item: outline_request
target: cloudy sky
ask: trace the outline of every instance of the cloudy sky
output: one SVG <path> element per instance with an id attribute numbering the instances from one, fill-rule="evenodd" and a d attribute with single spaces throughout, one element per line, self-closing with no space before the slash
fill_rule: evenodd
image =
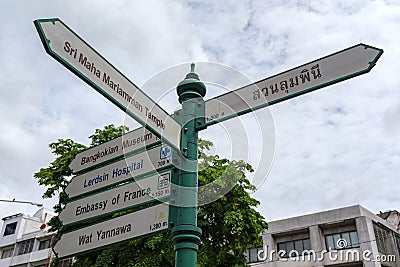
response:
<path id="1" fill-rule="evenodd" d="M 267 127 L 261 135 L 274 135 L 276 144 L 263 148 L 274 152 L 274 161 L 265 180 L 254 195 L 261 203 L 259 210 L 267 220 L 272 220 L 349 205 L 360 204 L 374 212 L 400 208 L 400 184 L 398 180 L 400 167 L 400 77 L 397 73 L 400 68 L 400 3 L 395 0 L 236 1 L 221 3 L 214 1 L 111 1 L 7 0 L 0 2 L 0 71 L 2 80 L 0 92 L 0 119 L 2 127 L 0 134 L 0 199 L 26 200 L 44 203 L 48 207 L 52 207 L 56 200 L 44 200 L 40 198 L 45 189 L 39 186 L 32 175 L 54 159 L 47 144 L 61 138 L 71 138 L 86 145 L 94 129 L 110 124 L 121 125 L 125 120 L 124 114 L 106 99 L 45 53 L 32 21 L 41 18 L 60 18 L 111 63 L 137 85 L 145 85 L 148 79 L 172 66 L 193 61 L 213 62 L 232 67 L 254 82 L 362 42 L 383 49 L 384 54 L 370 73 L 270 107 L 267 112 L 272 112 L 274 127 Z M 270 160 L 257 156 L 262 137 L 251 137 L 248 142 L 252 144 L 250 152 L 244 152 L 242 157 L 258 168 L 270 169 Z M 31 214 L 37 209 L 31 205 L 0 203 L 0 218 L 20 212 Z M 216 151 L 229 154 L 222 139 L 212 135 L 219 126 L 214 126 L 201 135 L 215 141 Z M 172 88 L 160 88 L 145 92 L 157 100 Z M 166 98 L 166 110 L 171 113 L 178 103 L 176 98 Z M 217 95 L 217 90 L 210 87 L 206 99 Z"/>

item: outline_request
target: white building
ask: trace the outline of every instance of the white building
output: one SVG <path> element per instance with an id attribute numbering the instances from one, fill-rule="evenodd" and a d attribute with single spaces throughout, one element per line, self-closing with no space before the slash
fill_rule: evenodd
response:
<path id="1" fill-rule="evenodd" d="M 348 207 L 269 222 L 269 228 L 263 235 L 263 247 L 251 249 L 246 253 L 251 266 L 266 267 L 294 266 L 299 267 L 324 266 L 345 267 L 376 267 L 381 266 L 400 267 L 400 214 L 396 211 L 385 212 L 377 215 L 358 205 Z"/>
<path id="2" fill-rule="evenodd" d="M 0 267 L 6 267 L 10 266 L 21 267 L 48 267 L 53 256 L 54 256 L 51 248 L 51 244 L 53 233 L 49 233 L 48 230 L 47 224 L 52 217 L 56 214 L 50 210 L 45 208 L 41 208 L 32 216 L 26 215 L 21 213 L 3 218 L 3 223 L 0 240 L 0 253 L 1 257 L 0 262 Z M 60 262 L 60 267 L 68 267 L 70 260 Z"/>

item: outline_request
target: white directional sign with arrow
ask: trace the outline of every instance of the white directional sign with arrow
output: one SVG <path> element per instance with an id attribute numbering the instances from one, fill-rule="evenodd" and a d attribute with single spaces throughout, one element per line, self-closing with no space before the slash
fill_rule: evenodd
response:
<path id="1" fill-rule="evenodd" d="M 168 210 L 169 208 L 167 204 L 162 204 L 141 210 L 97 224 L 82 228 L 78 230 L 66 233 L 62 235 L 60 240 L 55 245 L 54 250 L 57 256 L 61 258 L 97 249 L 107 245 L 127 240 L 144 235 L 168 229 Z"/>
<path id="2" fill-rule="evenodd" d="M 160 199 L 164 199 L 170 195 L 171 179 L 171 171 L 160 173 L 137 181 L 128 183 L 118 187 L 67 203 L 66 207 L 61 212 L 59 216 L 64 226 L 91 218 L 105 215 L 142 204 Z"/>
<path id="3" fill-rule="evenodd" d="M 133 83 L 129 80 L 68 27 L 60 19 L 48 19 L 44 20 L 36 20 L 35 24 L 45 48 L 48 53 L 121 109 L 155 134 L 159 136 L 173 147 L 179 150 L 180 144 L 180 136 L 181 126 L 165 111 Z"/>
<path id="4" fill-rule="evenodd" d="M 172 153 L 171 148 L 167 145 L 163 145 L 151 149 L 113 163 L 96 169 L 80 175 L 73 177 L 64 191 L 72 198 L 80 195 L 87 194 L 99 189 L 108 187 L 145 174 L 156 170 L 172 166 L 172 160 L 171 162 Z"/>
<path id="5" fill-rule="evenodd" d="M 99 165 L 119 157 L 126 156 L 135 151 L 147 146 L 154 145 L 161 140 L 143 127 L 141 127 L 124 135 L 97 146 L 88 149 L 76 155 L 74 159 L 69 166 L 74 174 Z"/>
<path id="6" fill-rule="evenodd" d="M 349 48 L 316 60 L 268 78 L 259 81 L 206 101 L 205 114 L 206 112 L 206 124 L 211 125 L 231 118 L 237 116 L 298 96 L 369 72 L 382 54 L 383 50 L 363 44 L 360 44 Z"/>

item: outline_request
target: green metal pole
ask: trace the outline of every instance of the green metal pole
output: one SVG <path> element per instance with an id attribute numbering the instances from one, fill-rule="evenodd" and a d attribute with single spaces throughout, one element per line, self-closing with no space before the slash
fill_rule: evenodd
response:
<path id="1" fill-rule="evenodd" d="M 181 140 L 181 144 L 180 151 L 183 156 L 180 162 L 180 168 L 177 172 L 176 184 L 178 185 L 176 195 L 174 201 L 177 206 L 173 207 L 175 216 L 172 228 L 172 232 L 175 252 L 176 253 L 175 262 L 175 267 L 195 267 L 197 262 L 197 253 L 200 242 L 201 229 L 197 225 L 198 174 L 197 170 L 198 130 L 202 127 L 204 116 L 204 102 L 202 98 L 206 92 L 206 87 L 199 79 L 198 75 L 194 71 L 194 63 L 191 64 L 191 72 L 187 74 L 185 79 L 178 84 L 177 89 L 177 93 L 179 97 L 179 101 L 182 105 L 182 110 L 174 114 L 176 115 L 182 123 Z"/>

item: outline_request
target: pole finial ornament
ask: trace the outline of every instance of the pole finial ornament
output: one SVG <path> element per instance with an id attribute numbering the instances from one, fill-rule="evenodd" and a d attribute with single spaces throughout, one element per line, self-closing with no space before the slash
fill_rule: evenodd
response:
<path id="1" fill-rule="evenodd" d="M 193 61 L 191 64 L 191 71 L 190 72 L 194 73 L 195 71 L 195 64 Z"/>

